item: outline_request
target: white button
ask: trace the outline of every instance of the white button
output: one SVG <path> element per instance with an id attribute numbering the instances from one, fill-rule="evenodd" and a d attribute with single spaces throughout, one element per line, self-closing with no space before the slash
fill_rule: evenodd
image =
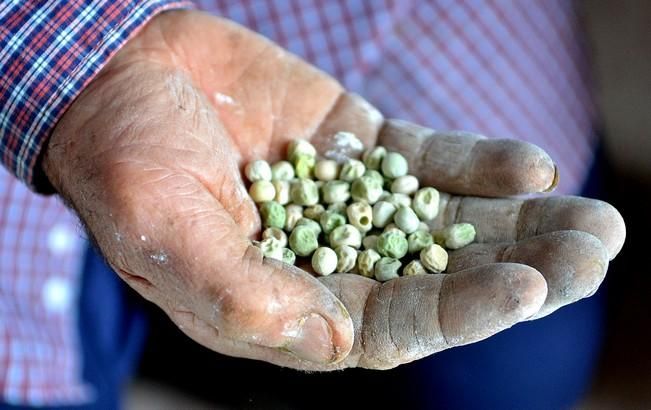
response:
<path id="1" fill-rule="evenodd" d="M 70 305 L 72 297 L 72 290 L 69 281 L 60 277 L 50 277 L 45 283 L 42 290 L 42 300 L 47 311 L 54 313 L 61 313 L 68 309 Z"/>
<path id="2" fill-rule="evenodd" d="M 71 251 L 75 243 L 75 238 L 72 229 L 68 226 L 59 224 L 54 226 L 49 232 L 47 238 L 47 245 L 51 252 L 59 255 Z"/>

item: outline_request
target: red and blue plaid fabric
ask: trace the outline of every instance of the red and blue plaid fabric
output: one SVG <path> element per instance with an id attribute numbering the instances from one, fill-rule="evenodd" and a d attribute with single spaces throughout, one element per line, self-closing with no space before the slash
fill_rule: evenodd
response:
<path id="1" fill-rule="evenodd" d="M 35 195 L 24 185 L 0 169 L 0 401 L 13 404 L 48 405 L 81 403 L 92 400 L 93 390 L 82 383 L 76 308 L 75 302 L 79 279 L 80 261 L 84 246 L 73 216 L 55 199 Z M 58 1 L 14 0 L 0 2 L 0 157 L 4 166 L 16 177 L 30 186 L 34 181 L 36 160 L 46 139 L 67 107 L 108 60 L 144 23 L 160 10 L 191 5 L 187 2 L 164 0 L 78 0 Z"/>
<path id="2" fill-rule="evenodd" d="M 596 144 L 592 128 L 595 116 L 577 18 L 572 3 L 565 0 L 321 0 L 199 0 L 200 7 L 256 30 L 338 78 L 348 88 L 362 95 L 391 117 L 404 118 L 439 129 L 465 129 L 493 136 L 524 139 L 544 147 L 556 161 L 562 175 L 558 193 L 576 193 L 583 182 Z M 92 400 L 92 387 L 82 382 L 75 304 L 83 240 L 74 218 L 56 199 L 35 195 L 15 177 L 30 185 L 33 181 L 35 160 L 46 138 L 64 110 L 120 45 L 157 11 L 181 4 L 163 1 L 14 1 L 0 2 L 0 155 L 9 172 L 0 169 L 0 402 L 37 405 L 72 404 Z"/>

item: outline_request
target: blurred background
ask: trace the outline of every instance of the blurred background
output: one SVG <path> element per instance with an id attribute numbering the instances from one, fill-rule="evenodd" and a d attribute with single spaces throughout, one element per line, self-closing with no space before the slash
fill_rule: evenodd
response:
<path id="1" fill-rule="evenodd" d="M 649 274 L 647 245 L 651 224 L 649 209 L 651 205 L 651 2 L 642 0 L 610 1 L 597 0 L 580 2 L 580 13 L 588 35 L 602 118 L 603 151 L 597 167 L 604 183 L 602 198 L 617 206 L 627 223 L 628 235 L 623 251 L 611 265 L 608 276 L 600 292 L 604 292 L 607 300 L 604 344 L 599 363 L 589 391 L 577 408 L 584 409 L 628 408 L 632 409 L 651 408 L 651 323 L 649 319 L 651 278 Z M 151 323 L 150 337 L 136 378 L 126 390 L 126 407 L 130 409 L 223 408 L 296 408 L 285 399 L 300 391 L 322 394 L 320 383 L 335 376 L 302 375 L 286 369 L 220 356 L 199 347 L 184 336 L 156 309 L 149 305 L 148 312 Z M 352 370 L 359 384 L 355 386 L 360 395 L 373 395 L 386 388 L 409 390 L 409 386 L 399 385 L 400 372 L 400 368 L 394 372 L 396 383 L 385 387 L 386 378 L 379 379 L 373 372 Z M 384 405 L 391 404 L 390 389 L 381 395 Z M 285 385 L 278 385 L 274 382 L 280 375 Z"/>

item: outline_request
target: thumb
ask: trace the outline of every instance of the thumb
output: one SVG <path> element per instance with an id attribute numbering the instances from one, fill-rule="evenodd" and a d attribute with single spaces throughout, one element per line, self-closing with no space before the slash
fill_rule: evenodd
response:
<path id="1" fill-rule="evenodd" d="M 275 260 L 264 259 L 260 250 L 252 245 L 228 211 L 198 182 L 191 189 L 186 179 L 183 195 L 174 196 L 173 201 L 148 202 L 154 210 L 146 211 L 141 198 L 137 219 L 140 231 L 134 234 L 134 243 L 145 250 L 142 258 L 148 262 L 145 276 L 149 282 L 144 290 L 141 281 L 134 281 L 131 273 L 123 276 L 135 289 L 167 311 L 173 309 L 189 310 L 202 321 L 216 328 L 219 335 L 231 340 L 288 351 L 301 359 L 324 364 L 337 362 L 345 358 L 352 348 L 354 331 L 352 321 L 345 307 L 325 286 L 307 272 Z M 165 254 L 164 265 L 155 255 Z M 171 222 L 162 225 L 157 219 Z M 163 197 L 154 193 L 153 198 Z M 140 236 L 148 241 L 139 241 Z"/>

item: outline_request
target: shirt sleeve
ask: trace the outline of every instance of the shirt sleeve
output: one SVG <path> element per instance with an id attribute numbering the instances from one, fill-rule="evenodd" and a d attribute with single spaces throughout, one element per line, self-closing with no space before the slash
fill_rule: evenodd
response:
<path id="1" fill-rule="evenodd" d="M 9 0 L 0 2 L 0 161 L 6 168 L 35 191 L 46 192 L 48 188 L 37 160 L 46 141 L 57 122 L 71 103 L 107 62 L 114 53 L 150 19 L 159 12 L 174 8 L 188 8 L 192 6 L 191 1 L 152 0 Z"/>

